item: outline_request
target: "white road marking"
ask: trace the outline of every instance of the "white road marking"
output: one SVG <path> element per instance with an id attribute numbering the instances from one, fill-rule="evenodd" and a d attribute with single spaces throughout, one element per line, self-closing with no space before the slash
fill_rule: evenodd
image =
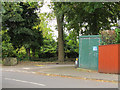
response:
<path id="1" fill-rule="evenodd" d="M 31 73 L 35 74 L 37 72 L 31 72 L 18 70 L 5 70 L 3 71 L 12 72 L 20 72 L 27 73 Z"/>
<path id="2" fill-rule="evenodd" d="M 46 86 L 46 85 L 33 82 L 26 81 L 14 79 L 8 78 L 4 78 L 7 80 L 18 81 L 16 82 L 28 83 L 41 86 Z"/>
<path id="3" fill-rule="evenodd" d="M 31 68 L 21 68 L 24 69 L 29 70 Z"/>

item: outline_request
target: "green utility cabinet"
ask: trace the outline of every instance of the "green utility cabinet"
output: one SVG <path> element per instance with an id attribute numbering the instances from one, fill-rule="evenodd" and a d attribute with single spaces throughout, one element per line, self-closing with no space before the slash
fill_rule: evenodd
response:
<path id="1" fill-rule="evenodd" d="M 88 36 L 80 36 L 79 39 L 79 67 L 82 68 L 94 70 L 98 70 L 98 45 L 100 45 L 100 36 L 98 35 L 90 35 Z"/>

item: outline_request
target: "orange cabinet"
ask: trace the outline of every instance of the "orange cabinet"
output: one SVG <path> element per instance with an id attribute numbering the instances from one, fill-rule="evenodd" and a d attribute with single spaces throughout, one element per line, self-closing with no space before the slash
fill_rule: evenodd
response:
<path id="1" fill-rule="evenodd" d="M 120 64 L 119 66 L 120 62 L 120 44 L 113 44 L 109 45 L 100 45 L 99 48 L 99 54 L 98 59 L 99 57 L 98 64 L 98 72 L 109 73 L 120 73 Z"/>

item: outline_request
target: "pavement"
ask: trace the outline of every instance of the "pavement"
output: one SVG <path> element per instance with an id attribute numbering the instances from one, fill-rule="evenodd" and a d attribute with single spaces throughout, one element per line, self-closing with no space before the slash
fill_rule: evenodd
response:
<path id="1" fill-rule="evenodd" d="M 15 66 L 2 66 L 2 70 L 4 71 L 19 72 L 31 73 L 35 74 L 39 74 L 49 76 L 55 76 L 69 78 L 79 79 L 88 80 L 92 80 L 102 82 L 107 82 L 116 83 L 120 82 L 119 78 L 118 80 L 119 75 L 117 74 L 112 74 L 98 73 L 97 71 L 85 69 L 79 68 L 75 68 L 75 65 L 70 63 L 71 64 L 61 64 L 51 63 L 53 64 L 49 63 L 45 64 L 41 63 L 27 64 L 28 65 L 24 64 L 21 63 Z"/>

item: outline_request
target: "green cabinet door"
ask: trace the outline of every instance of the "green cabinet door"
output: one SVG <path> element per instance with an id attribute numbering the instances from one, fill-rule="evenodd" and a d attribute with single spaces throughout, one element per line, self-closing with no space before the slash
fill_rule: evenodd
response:
<path id="1" fill-rule="evenodd" d="M 98 45 L 100 45 L 100 39 L 98 35 L 93 35 L 91 36 L 80 36 L 79 41 L 79 67 L 82 68 L 96 70 L 98 70 Z"/>

